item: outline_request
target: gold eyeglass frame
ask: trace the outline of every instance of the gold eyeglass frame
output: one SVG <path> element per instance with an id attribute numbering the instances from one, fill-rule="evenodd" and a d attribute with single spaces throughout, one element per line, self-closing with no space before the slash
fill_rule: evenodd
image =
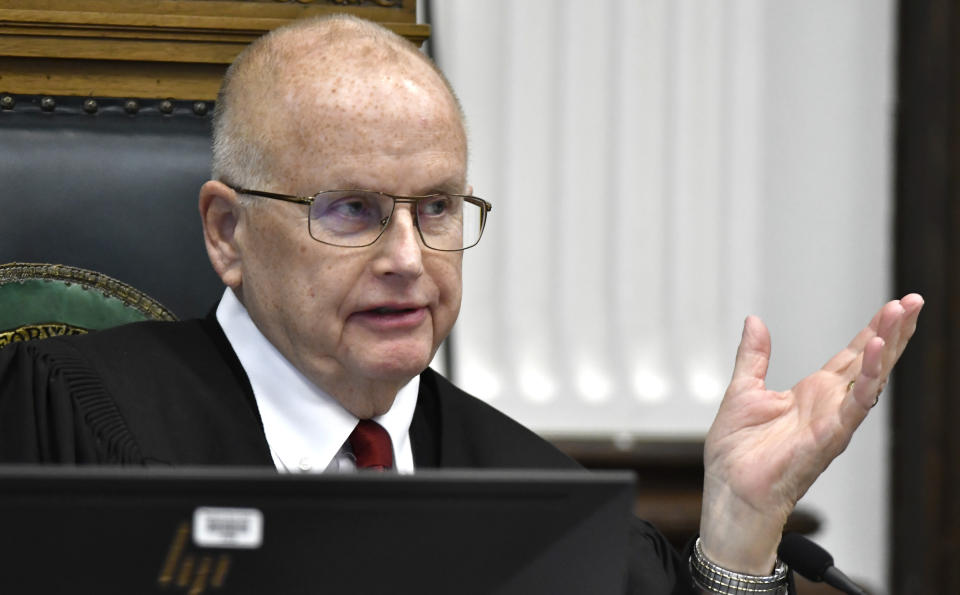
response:
<path id="1" fill-rule="evenodd" d="M 360 248 L 370 246 L 377 242 L 384 233 L 396 209 L 397 203 L 405 203 L 414 205 L 413 213 L 414 223 L 423 245 L 433 250 L 448 252 L 460 252 L 477 245 L 482 237 L 488 213 L 492 210 L 492 204 L 484 199 L 470 195 L 454 194 L 435 194 L 419 196 L 405 196 L 376 191 L 354 189 L 353 191 L 362 192 L 379 195 L 391 198 L 393 202 L 389 214 L 380 221 L 380 231 L 374 239 L 367 244 L 357 245 L 342 245 L 318 239 L 310 233 L 308 217 L 308 232 L 311 238 L 318 242 L 328 245 L 346 248 Z M 475 242 L 467 246 L 455 249 L 436 248 L 428 243 L 419 224 L 418 213 L 419 204 L 424 201 L 435 198 L 440 196 L 458 197 L 471 204 L 478 206 L 481 210 L 480 229 Z M 348 192 L 352 190 L 325 190 L 311 196 L 299 196 L 248 189 L 225 184 L 230 189 L 240 194 L 244 194 L 310 206 L 315 202 L 316 198 L 322 194 L 330 192 Z"/>

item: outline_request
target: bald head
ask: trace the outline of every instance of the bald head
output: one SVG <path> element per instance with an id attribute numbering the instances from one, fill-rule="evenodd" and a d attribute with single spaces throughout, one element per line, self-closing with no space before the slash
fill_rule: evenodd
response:
<path id="1" fill-rule="evenodd" d="M 299 20 L 267 34 L 249 46 L 228 69 L 219 93 L 214 120 L 213 178 L 249 187 L 273 187 L 304 167 L 323 165 L 323 147 L 377 143 L 401 145 L 417 142 L 437 126 L 453 125 L 463 131 L 462 111 L 445 77 L 426 56 L 407 40 L 371 22 L 345 15 Z M 399 117 L 421 124 L 395 133 L 404 137 L 383 138 L 384 120 Z M 466 157 L 466 139 L 463 133 L 464 161 Z"/>

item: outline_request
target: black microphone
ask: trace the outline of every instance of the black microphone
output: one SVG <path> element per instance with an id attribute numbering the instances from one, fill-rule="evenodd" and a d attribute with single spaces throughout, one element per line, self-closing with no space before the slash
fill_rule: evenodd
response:
<path id="1" fill-rule="evenodd" d="M 782 538 L 778 551 L 779 558 L 802 576 L 814 582 L 824 582 L 850 595 L 868 595 L 865 591 L 838 569 L 834 565 L 833 557 L 820 546 L 799 533 L 785 533 Z"/>

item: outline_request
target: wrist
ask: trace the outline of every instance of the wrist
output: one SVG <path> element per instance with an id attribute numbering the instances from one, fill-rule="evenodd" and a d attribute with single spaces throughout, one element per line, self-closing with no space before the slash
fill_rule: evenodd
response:
<path id="1" fill-rule="evenodd" d="M 731 571 L 760 576 L 767 575 L 773 570 L 777 559 L 777 550 L 788 511 L 763 511 L 747 503 L 733 493 L 725 483 L 714 484 L 706 477 L 700 525 L 700 542 L 705 556 L 718 565 Z"/>
<path id="2" fill-rule="evenodd" d="M 697 539 L 694 550 L 689 559 L 690 574 L 694 585 L 704 592 L 709 593 L 727 595 L 786 595 L 788 591 L 788 570 L 785 564 L 777 559 L 772 572 L 761 575 L 753 575 L 731 571 L 718 565 L 707 557 L 702 550 L 701 540 Z"/>

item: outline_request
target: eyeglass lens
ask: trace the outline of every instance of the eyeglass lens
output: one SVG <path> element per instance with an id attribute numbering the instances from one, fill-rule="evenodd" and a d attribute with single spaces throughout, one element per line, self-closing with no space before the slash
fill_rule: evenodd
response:
<path id="1" fill-rule="evenodd" d="M 316 240 L 330 244 L 347 247 L 364 246 L 375 242 L 389 221 L 395 206 L 394 197 L 374 192 L 352 191 L 328 191 L 317 194 L 311 206 L 309 218 L 310 234 Z M 424 244 L 431 248 L 442 250 L 459 250 L 470 247 L 478 242 L 482 231 L 483 207 L 458 196 L 436 195 L 416 200 L 416 220 Z"/>

